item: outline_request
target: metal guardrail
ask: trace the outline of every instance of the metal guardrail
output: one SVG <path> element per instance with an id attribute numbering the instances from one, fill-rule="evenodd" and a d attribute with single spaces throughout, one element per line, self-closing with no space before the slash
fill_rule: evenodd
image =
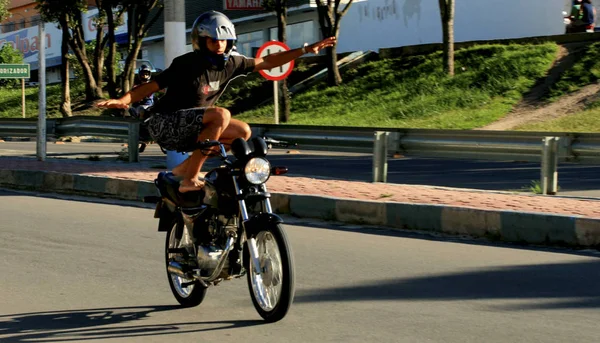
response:
<path id="1" fill-rule="evenodd" d="M 340 127 L 296 125 L 256 125 L 251 126 L 254 135 L 295 143 L 304 149 L 367 153 L 373 154 L 373 182 L 386 182 L 387 158 L 390 154 L 400 154 L 410 156 L 491 160 L 506 160 L 541 162 L 541 186 L 547 185 L 547 194 L 553 194 L 557 162 L 600 163 L 600 134 L 590 133 L 495 131 L 469 130 L 446 130 Z M 100 136 L 128 139 L 129 160 L 136 163 L 139 159 L 138 150 L 139 122 L 131 119 L 104 117 L 73 117 L 47 120 L 47 135 L 56 137 L 75 136 Z M 0 137 L 36 137 L 37 121 L 33 119 L 0 119 Z"/>
<path id="2" fill-rule="evenodd" d="M 460 130 L 405 129 L 387 128 L 335 127 L 292 125 L 252 125 L 253 134 L 295 143 L 306 149 L 372 153 L 375 140 L 374 132 L 389 132 L 387 146 L 389 152 L 410 156 L 496 160 L 541 161 L 542 141 L 545 137 L 559 137 L 558 156 L 560 162 L 600 163 L 600 134 L 590 133 L 540 132 Z"/>
<path id="3" fill-rule="evenodd" d="M 78 116 L 69 118 L 49 119 L 46 120 L 47 127 L 46 132 L 47 137 L 53 137 L 58 138 L 72 136 L 86 136 L 109 137 L 127 140 L 128 146 L 129 162 L 139 162 L 138 142 L 139 138 L 139 121 L 132 119 L 105 117 L 98 117 Z M 37 119 L 22 119 L 0 118 L 0 137 L 36 137 L 37 133 Z"/>
<path id="4" fill-rule="evenodd" d="M 305 126 L 253 125 L 254 134 L 264 136 L 278 140 L 296 143 L 307 149 L 373 153 L 373 182 L 385 182 L 387 171 L 387 156 L 391 154 L 400 154 L 410 156 L 490 160 L 511 160 L 541 162 L 540 183 L 544 194 L 555 194 L 557 190 L 557 162 L 600 163 L 600 134 L 588 133 L 526 132 L 510 131 L 450 130 L 338 127 Z"/>

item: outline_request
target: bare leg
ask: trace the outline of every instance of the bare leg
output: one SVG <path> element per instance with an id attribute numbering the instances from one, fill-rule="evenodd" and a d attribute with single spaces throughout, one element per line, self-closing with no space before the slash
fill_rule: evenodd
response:
<path id="1" fill-rule="evenodd" d="M 185 173 L 187 169 L 190 158 L 187 158 L 181 163 L 175 167 L 174 167 L 172 171 L 175 176 L 183 176 Z"/>
<path id="2" fill-rule="evenodd" d="M 228 110 L 221 108 L 208 108 L 204 114 L 203 123 L 203 127 L 199 135 L 197 141 L 214 140 L 218 140 L 229 124 L 230 120 L 230 113 Z M 184 162 L 175 168 L 179 174 L 184 166 L 186 171 L 181 175 L 183 178 L 180 184 L 179 191 L 183 193 L 184 192 L 199 190 L 203 187 L 203 183 L 197 177 L 200 170 L 203 164 L 209 156 L 204 155 L 201 150 L 195 150 L 192 155 Z"/>
<path id="3" fill-rule="evenodd" d="M 220 136 L 219 141 L 226 145 L 226 149 L 229 150 L 231 142 L 236 139 L 240 137 L 246 140 L 250 138 L 251 134 L 251 130 L 248 124 L 239 120 L 231 118 L 229 124 Z M 189 164 L 190 158 L 188 158 L 177 166 L 173 168 L 172 172 L 176 176 L 183 176 L 187 169 Z"/>
<path id="4" fill-rule="evenodd" d="M 226 145 L 226 148 L 229 149 L 230 144 L 236 139 L 241 137 L 246 140 L 250 139 L 251 135 L 251 130 L 248 124 L 239 120 L 232 118 L 229 124 L 219 139 L 219 141 Z"/>

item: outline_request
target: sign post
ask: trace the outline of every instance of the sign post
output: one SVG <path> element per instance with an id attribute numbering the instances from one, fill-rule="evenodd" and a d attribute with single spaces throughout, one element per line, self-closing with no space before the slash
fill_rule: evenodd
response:
<path id="1" fill-rule="evenodd" d="M 294 65 L 294 61 L 293 60 L 281 66 L 268 70 L 260 70 L 259 73 L 268 80 L 274 81 L 274 120 L 275 124 L 279 124 L 279 86 L 278 82 L 289 76 L 293 69 Z M 290 50 L 290 48 L 284 43 L 277 41 L 269 41 L 262 45 L 257 52 L 257 58 L 261 58 L 272 54 Z"/>
<path id="2" fill-rule="evenodd" d="M 21 79 L 22 99 L 22 117 L 25 118 L 25 78 L 30 78 L 30 64 L 0 64 L 0 79 L 19 78 Z"/>
<path id="3" fill-rule="evenodd" d="M 46 161 L 46 155 L 47 145 L 46 138 L 46 79 L 46 45 L 45 40 L 41 39 L 39 45 L 38 59 L 39 61 L 38 77 L 39 85 L 39 110 L 37 128 L 37 134 L 36 153 L 38 161 Z M 39 37 L 45 37 L 45 26 L 43 20 L 39 24 Z"/>

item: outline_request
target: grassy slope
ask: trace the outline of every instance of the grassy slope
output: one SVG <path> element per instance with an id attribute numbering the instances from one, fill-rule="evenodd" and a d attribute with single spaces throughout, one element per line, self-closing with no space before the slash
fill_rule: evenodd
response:
<path id="1" fill-rule="evenodd" d="M 494 121 L 506 114 L 539 77 L 543 77 L 555 58 L 558 49 L 556 45 L 549 43 L 541 45 L 487 45 L 456 51 L 456 77 L 450 78 L 442 72 L 441 53 L 384 60 L 367 63 L 344 74 L 344 84 L 339 87 L 330 88 L 323 85 L 293 97 L 291 124 L 437 128 L 469 129 L 478 127 Z M 20 117 L 20 89 L 0 89 L 0 117 Z M 272 123 L 272 105 L 245 112 L 237 118 L 253 123 Z M 59 116 L 60 86 L 48 86 L 47 105 L 49 117 Z M 37 111 L 37 88 L 27 88 L 27 116 L 35 116 Z M 247 87 L 233 87 L 221 102 L 230 105 L 234 98 L 249 94 Z M 83 89 L 77 85 L 72 91 L 74 103 L 82 97 Z"/>
<path id="2" fill-rule="evenodd" d="M 571 68 L 567 70 L 557 83 L 552 88 L 549 95 L 551 100 L 555 100 L 561 96 L 578 90 L 585 85 L 597 82 L 600 78 L 600 47 L 600 43 L 595 43 L 586 47 L 583 57 Z M 589 105 L 587 109 L 579 113 L 558 119 L 524 125 L 517 128 L 517 130 L 530 131 L 556 131 L 579 132 L 600 132 L 600 102 L 597 101 Z"/>
<path id="3" fill-rule="evenodd" d="M 543 77 L 553 62 L 558 50 L 554 43 L 539 45 L 487 45 L 456 51 L 456 76 L 451 78 L 442 73 L 441 52 L 423 56 L 414 56 L 370 62 L 344 74 L 345 84 L 334 88 L 320 87 L 296 96 L 293 100 L 290 124 L 402 127 L 470 129 L 492 122 L 506 114 L 537 79 Z M 272 105 L 258 109 L 244 113 L 237 118 L 253 123 L 272 123 Z"/>
<path id="4" fill-rule="evenodd" d="M 20 87 L 16 88 L 0 88 L 0 118 L 22 118 L 21 96 L 22 92 Z M 51 118 L 58 117 L 62 117 L 59 111 L 59 107 L 61 100 L 61 89 L 59 83 L 54 85 L 48 85 L 46 89 L 46 99 L 47 117 Z M 28 87 L 25 89 L 26 107 L 26 117 L 37 117 L 39 106 L 39 87 Z M 74 85 L 71 89 L 71 93 L 75 100 L 83 100 L 84 96 L 84 86 L 80 83 Z M 76 115 L 94 115 L 94 113 L 76 113 Z"/>

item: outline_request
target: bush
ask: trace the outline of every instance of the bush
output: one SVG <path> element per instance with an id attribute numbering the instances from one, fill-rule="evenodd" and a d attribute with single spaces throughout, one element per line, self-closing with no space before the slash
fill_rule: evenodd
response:
<path id="1" fill-rule="evenodd" d="M 11 44 L 4 44 L 0 51 L 0 64 L 22 64 L 24 59 L 22 53 L 18 50 L 14 49 Z M 19 83 L 19 79 L 0 79 L 0 87 L 16 87 Z"/>

